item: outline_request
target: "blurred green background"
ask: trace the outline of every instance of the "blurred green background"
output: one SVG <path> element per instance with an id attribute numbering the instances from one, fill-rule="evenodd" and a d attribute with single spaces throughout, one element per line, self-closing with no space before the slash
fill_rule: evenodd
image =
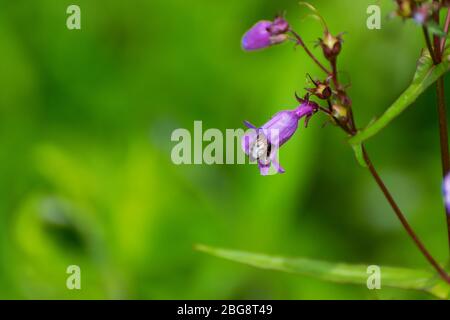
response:
<path id="1" fill-rule="evenodd" d="M 257 53 L 244 53 L 239 46 L 242 34 L 259 19 L 269 19 L 286 9 L 286 17 L 311 47 L 322 32 L 318 21 L 302 18 L 308 12 L 294 1 L 244 0 L 143 0 L 53 1 L 1 0 L 0 11 L 0 298 L 194 299 L 358 299 L 429 298 L 422 294 L 386 289 L 374 292 L 360 286 L 332 284 L 305 277 L 258 270 L 205 255 L 192 250 L 195 243 L 279 255 L 308 257 L 331 261 L 428 268 L 427 263 L 406 235 L 368 173 L 357 164 L 342 132 L 330 125 L 322 129 L 325 117 L 314 117 L 308 130 L 302 129 L 284 148 L 280 158 L 288 174 L 261 178 L 255 165 L 175 166 L 170 159 L 172 131 L 177 128 L 192 129 L 194 120 L 203 120 L 203 128 L 241 128 L 243 119 L 261 125 L 280 109 L 295 107 L 294 91 L 303 94 L 307 72 L 320 77 L 320 72 L 301 51 L 288 44 Z M 347 32 L 339 66 L 353 85 L 350 90 L 359 127 L 383 112 L 410 83 L 422 43 L 422 33 L 416 25 L 386 18 L 393 9 L 393 1 L 356 0 L 311 1 L 327 20 L 332 33 Z M 367 145 L 374 162 L 424 242 L 441 261 L 447 260 L 447 246 L 441 197 L 438 134 L 434 92 L 430 89 L 417 103 Z M 379 3 L 382 7 L 382 30 L 371 31 L 366 28 L 366 6 Z M 81 7 L 82 31 L 66 30 L 66 8 L 73 2 Z M 82 290 L 66 290 L 66 267 L 72 264 L 80 265 Z"/>

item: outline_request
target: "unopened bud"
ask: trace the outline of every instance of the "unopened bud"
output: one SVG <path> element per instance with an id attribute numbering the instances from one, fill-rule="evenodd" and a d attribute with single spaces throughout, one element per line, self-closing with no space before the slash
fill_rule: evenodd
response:
<path id="1" fill-rule="evenodd" d="M 284 34 L 288 32 L 290 27 L 289 24 L 284 18 L 280 17 L 276 17 L 273 22 L 271 26 L 268 29 L 271 34 L 274 35 Z"/>
<path id="2" fill-rule="evenodd" d="M 348 120 L 348 110 L 346 107 L 339 105 L 333 105 L 332 108 L 332 116 L 336 119 L 341 122 L 344 122 Z"/>
<path id="3" fill-rule="evenodd" d="M 321 46 L 325 57 L 330 61 L 335 59 L 339 54 L 342 48 L 342 38 L 340 35 L 336 37 L 332 35 L 327 31 L 326 30 L 324 37 L 324 38 L 319 40 L 320 46 Z"/>
<path id="4" fill-rule="evenodd" d="M 280 17 L 277 17 L 273 22 L 264 20 L 257 23 L 248 31 L 247 31 L 242 40 L 242 46 L 245 51 L 250 51 L 267 48 L 268 47 L 285 42 L 288 38 L 287 33 L 289 29 L 289 25 L 287 21 Z"/>
<path id="5" fill-rule="evenodd" d="M 396 14 L 401 17 L 405 19 L 407 18 L 411 18 L 416 7 L 416 5 L 414 1 L 410 0 L 396 0 L 398 7 L 396 11 Z"/>
<path id="6" fill-rule="evenodd" d="M 327 83 L 317 82 L 315 83 L 316 87 L 314 88 L 308 88 L 307 91 L 313 95 L 317 96 L 318 98 L 323 100 L 327 100 L 331 97 L 332 93 L 332 91 L 331 89 Z"/>

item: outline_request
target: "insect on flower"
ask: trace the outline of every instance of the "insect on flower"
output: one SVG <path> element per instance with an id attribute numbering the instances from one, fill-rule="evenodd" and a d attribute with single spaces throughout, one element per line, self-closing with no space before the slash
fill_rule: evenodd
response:
<path id="1" fill-rule="evenodd" d="M 284 173 L 285 171 L 281 166 L 277 160 L 279 148 L 289 141 L 296 132 L 298 128 L 298 124 L 301 119 L 305 117 L 305 126 L 307 126 L 310 119 L 319 109 L 318 104 L 309 100 L 308 94 L 304 99 L 298 99 L 301 104 L 298 108 L 291 110 L 281 111 L 274 115 L 271 120 L 259 128 L 247 121 L 243 122 L 251 130 L 242 137 L 242 147 L 244 151 L 249 157 L 251 161 L 257 161 L 261 175 L 268 175 L 272 164 L 278 173 Z"/>

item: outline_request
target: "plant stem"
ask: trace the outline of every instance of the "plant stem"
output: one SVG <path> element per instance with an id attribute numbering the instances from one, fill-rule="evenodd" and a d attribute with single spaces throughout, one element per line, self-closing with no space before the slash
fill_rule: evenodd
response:
<path id="1" fill-rule="evenodd" d="M 443 280 L 450 284 L 450 276 L 446 272 L 437 262 L 429 252 L 413 230 L 409 224 L 406 218 L 398 206 L 381 178 L 378 174 L 370 159 L 364 146 L 363 147 L 363 153 L 364 159 L 373 177 L 377 183 L 379 187 L 405 229 L 416 245 L 428 261 L 434 268 L 438 273 Z"/>
<path id="2" fill-rule="evenodd" d="M 427 260 L 433 267 L 439 275 L 446 283 L 450 284 L 450 277 L 434 258 L 421 241 L 412 228 L 391 194 L 376 170 L 368 155 L 364 145 L 362 147 L 364 160 L 371 174 L 387 200 L 406 231 L 418 248 Z M 341 126 L 350 136 L 355 135 L 357 131 L 352 113 L 350 113 L 350 127 Z M 333 78 L 335 81 L 335 87 L 341 87 L 337 78 L 337 65 L 335 61 L 331 63 L 333 71 Z M 425 36 L 429 40 L 428 30 L 424 27 Z M 449 229 L 450 231 L 450 215 L 447 215 Z M 431 49 L 430 53 L 434 58 L 434 53 Z M 450 232 L 449 234 L 449 242 L 450 240 Z M 447 152 L 448 150 L 448 143 L 447 145 Z M 431 44 L 431 41 L 427 41 Z M 445 110 L 445 104 L 444 106 L 444 112 Z M 349 108 L 350 112 L 351 108 Z"/>
<path id="3" fill-rule="evenodd" d="M 441 159 L 444 179 L 449 173 L 450 171 L 450 159 L 449 155 L 448 134 L 447 120 L 446 113 L 445 94 L 444 81 L 444 77 L 442 77 L 437 80 L 437 87 L 438 107 L 439 121 L 440 137 L 441 155 Z M 450 250 L 450 212 L 447 208 L 447 206 L 444 206 L 446 215 L 448 238 L 449 248 Z"/>
<path id="4" fill-rule="evenodd" d="M 448 35 L 450 24 L 450 7 L 447 11 L 447 14 L 445 23 L 444 28 L 444 32 Z M 443 54 L 445 50 L 445 46 L 447 37 L 443 37 L 441 40 L 440 48 L 441 54 Z"/>
<path id="5" fill-rule="evenodd" d="M 442 57 L 440 47 L 441 40 L 439 36 L 438 35 L 434 35 L 433 40 L 434 38 L 434 44 L 435 56 L 438 64 L 439 63 L 440 63 Z M 433 18 L 436 24 L 439 25 L 440 23 L 440 10 L 435 10 L 434 15 L 433 13 Z M 440 5 L 440 0 L 433 0 L 437 7 L 438 6 Z"/>
<path id="6" fill-rule="evenodd" d="M 442 106 L 443 113 L 440 119 L 446 119 L 445 106 L 445 92 L 444 77 L 441 77 L 437 83 L 439 95 L 442 102 Z M 450 25 L 450 7 L 447 11 L 447 14 L 445 23 L 444 30 L 448 37 Z M 446 205 L 446 209 L 447 227 L 448 233 L 449 249 L 450 247 L 450 213 Z M 441 40 L 441 56 L 444 54 L 446 41 L 447 37 L 443 37 Z M 447 129 L 447 124 L 444 120 L 443 126 Z M 447 148 L 447 156 L 448 154 L 448 141 L 445 145 Z M 449 135 L 444 136 L 447 138 Z M 441 110 L 441 108 L 438 109 Z M 448 160 L 447 163 L 448 166 Z M 448 173 L 448 167 L 447 170 Z"/>
<path id="7" fill-rule="evenodd" d="M 296 39 L 298 45 L 302 46 L 305 51 L 316 64 L 328 75 L 332 74 L 331 73 L 328 69 L 324 67 L 322 63 L 320 63 L 320 62 L 308 48 L 300 36 L 295 31 L 291 30 L 290 30 Z"/>
<path id="8" fill-rule="evenodd" d="M 376 170 L 368 155 L 368 154 L 363 144 L 362 148 L 364 160 L 371 174 L 387 200 L 406 231 L 418 248 L 427 260 L 433 267 L 439 275 L 446 283 L 450 284 L 450 277 L 434 258 L 421 241 L 412 228 L 391 194 Z M 446 150 L 444 147 L 443 160 L 443 164 L 445 158 L 448 165 L 449 161 L 448 153 L 447 128 L 445 120 L 445 103 L 440 104 L 440 115 L 444 115 L 439 119 L 444 119 L 441 131 L 441 135 L 445 134 L 445 140 L 442 136 L 441 144 L 445 142 Z M 351 136 L 356 134 L 357 130 L 351 110 L 349 105 L 350 116 L 348 125 L 340 124 L 341 128 Z M 438 64 L 437 54 L 433 49 L 428 31 L 425 25 L 423 29 L 428 48 L 434 64 Z M 340 84 L 337 77 L 337 64 L 335 60 L 331 61 L 332 75 L 336 89 L 340 89 Z M 447 214 L 449 230 L 449 245 L 450 243 L 450 215 Z M 439 96 L 443 99 L 443 86 L 441 86 L 442 95 Z M 342 93 L 346 96 L 345 92 Z"/>
<path id="9" fill-rule="evenodd" d="M 448 140 L 448 131 L 446 117 L 445 89 L 444 88 L 444 78 L 440 77 L 437 81 L 436 86 L 437 84 L 437 91 L 438 109 L 439 117 L 440 137 L 441 143 L 442 165 L 443 172 L 444 178 L 450 171 L 450 162 Z"/>
<path id="10" fill-rule="evenodd" d="M 332 78 L 336 88 L 336 90 L 339 90 L 340 88 L 338 77 L 337 62 L 337 58 L 335 58 L 329 63 L 331 63 L 332 69 Z"/>
<path id="11" fill-rule="evenodd" d="M 433 62 L 435 65 L 438 64 L 433 48 L 429 34 L 428 29 L 426 26 L 423 26 L 423 31 L 426 43 L 428 49 Z"/>
<path id="12" fill-rule="evenodd" d="M 449 151 L 448 132 L 446 108 L 444 78 L 442 75 L 436 82 L 437 103 L 438 111 L 439 131 L 440 139 L 441 161 L 443 175 L 444 179 L 450 172 L 450 158 Z M 430 40 L 427 28 L 424 26 L 424 33 L 427 46 L 433 58 L 434 65 L 438 65 L 442 60 L 443 49 L 441 50 L 442 45 L 445 45 L 445 39 L 443 43 L 438 37 L 434 36 L 435 44 L 434 51 Z M 450 212 L 445 205 L 445 211 L 449 251 L 450 249 Z M 445 28 L 447 33 L 450 23 L 450 10 L 447 15 L 446 24 Z M 439 15 L 435 16 L 435 21 L 439 22 Z"/>

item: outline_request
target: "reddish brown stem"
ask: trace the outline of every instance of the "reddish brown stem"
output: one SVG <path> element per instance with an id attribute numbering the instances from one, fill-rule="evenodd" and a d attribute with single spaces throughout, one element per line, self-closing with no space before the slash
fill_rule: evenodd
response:
<path id="1" fill-rule="evenodd" d="M 438 103 L 439 125 L 440 138 L 441 158 L 443 175 L 444 179 L 450 172 L 450 160 L 449 153 L 448 134 L 447 119 L 446 114 L 445 93 L 444 78 L 442 77 L 437 80 L 437 93 Z M 447 208 L 447 206 L 445 206 L 446 219 L 447 223 L 447 228 L 449 248 L 450 248 L 450 212 Z"/>
<path id="2" fill-rule="evenodd" d="M 440 141 L 441 159 L 442 170 L 444 179 L 450 172 L 450 158 L 449 151 L 448 132 L 445 94 L 444 77 L 443 76 L 438 79 L 436 83 L 437 103 Z M 442 42 L 439 38 L 435 36 L 434 40 L 435 47 L 432 46 L 429 37 L 428 31 L 426 27 L 424 27 L 424 33 L 427 46 L 433 58 L 434 65 L 439 64 L 442 60 L 442 55 L 443 51 L 441 50 Z M 450 212 L 445 205 L 445 211 L 449 251 L 450 249 Z M 449 14 L 447 14 L 446 25 L 446 32 L 448 32 L 450 22 L 448 22 L 449 18 Z M 439 22 L 439 15 L 435 14 L 434 18 L 436 22 Z M 445 47 L 445 40 L 444 45 Z"/>
<path id="3" fill-rule="evenodd" d="M 443 76 L 437 80 L 436 86 L 437 84 L 437 99 L 439 119 L 440 137 L 441 143 L 442 163 L 442 167 L 444 178 L 450 171 L 450 159 L 449 154 L 448 135 L 448 131 L 447 124 L 445 96 L 444 80 Z"/>
<path id="4" fill-rule="evenodd" d="M 298 45 L 302 46 L 305 51 L 312 60 L 328 75 L 332 74 L 331 73 L 328 69 L 323 66 L 323 65 L 314 55 L 308 48 L 301 37 L 295 31 L 291 30 L 290 30 L 292 34 L 295 38 L 297 42 Z"/>
<path id="5" fill-rule="evenodd" d="M 402 225 L 410 237 L 429 263 L 430 263 L 442 279 L 450 285 L 450 277 L 446 272 L 434 258 L 424 245 L 412 228 L 391 194 L 376 170 L 368 155 L 368 154 L 364 146 L 362 146 L 364 160 L 371 174 L 374 179 Z M 337 65 L 335 59 L 331 64 L 333 72 L 332 76 L 335 82 L 335 86 L 339 89 L 340 85 L 337 76 Z M 354 123 L 353 114 L 350 115 L 350 128 L 344 128 L 350 135 L 354 135 L 356 132 L 356 127 Z M 425 33 L 429 40 L 428 30 L 424 29 Z M 430 53 L 433 57 L 435 53 L 430 49 Z M 450 227 L 450 220 L 448 220 L 449 225 Z M 449 239 L 450 241 L 450 234 Z"/>
<path id="6" fill-rule="evenodd" d="M 331 61 L 332 71 L 332 79 L 336 88 L 336 90 L 339 90 L 340 88 L 338 77 L 337 62 L 337 58 L 335 58 Z"/>
<path id="7" fill-rule="evenodd" d="M 447 14 L 445 23 L 444 27 L 444 31 L 448 37 L 448 35 L 450 24 L 450 7 L 447 11 Z M 441 54 L 443 54 L 445 50 L 446 41 L 447 37 L 442 37 L 440 46 L 440 50 Z"/>
<path id="8" fill-rule="evenodd" d="M 441 62 L 441 58 L 442 58 L 440 47 L 441 41 L 440 37 L 438 35 L 434 35 L 433 40 L 434 38 L 434 49 L 435 55 L 437 62 L 437 64 Z M 433 15 L 433 18 L 436 24 L 439 25 L 440 23 L 440 10 L 436 10 Z M 440 0 L 435 0 L 433 1 L 438 7 L 440 4 Z"/>
<path id="9" fill-rule="evenodd" d="M 363 146 L 363 151 L 364 159 L 373 177 L 398 218 L 407 232 L 421 252 L 438 273 L 443 280 L 450 284 L 450 276 L 446 272 L 433 257 L 425 247 L 409 224 L 406 218 L 398 206 L 381 178 L 378 174 L 369 157 L 365 148 Z"/>

